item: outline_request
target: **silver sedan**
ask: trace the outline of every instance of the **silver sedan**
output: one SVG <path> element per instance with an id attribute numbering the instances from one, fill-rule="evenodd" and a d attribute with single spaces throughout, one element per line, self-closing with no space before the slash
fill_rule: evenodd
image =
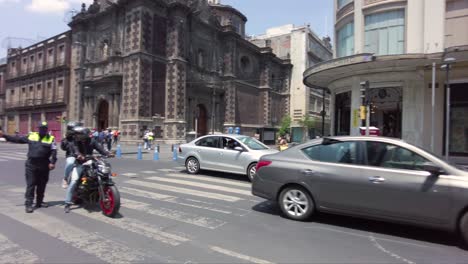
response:
<path id="1" fill-rule="evenodd" d="M 186 167 L 188 173 L 193 174 L 197 174 L 200 169 L 226 172 L 247 175 L 251 181 L 256 173 L 256 165 L 261 156 L 278 152 L 277 150 L 271 149 L 259 141 L 251 137 L 240 135 L 226 134 L 228 135 L 211 135 L 200 137 L 189 143 L 183 144 L 179 147 L 178 158 L 179 163 Z"/>
<path id="2" fill-rule="evenodd" d="M 417 225 L 459 232 L 468 243 L 468 172 L 447 163 L 433 154 L 400 140 L 378 137 L 332 137 L 312 141 L 289 149 L 280 153 L 262 157 L 257 166 L 257 174 L 252 183 L 252 191 L 254 195 L 278 202 L 281 210 L 286 217 L 297 220 L 305 220 L 318 211 L 364 217 Z"/>

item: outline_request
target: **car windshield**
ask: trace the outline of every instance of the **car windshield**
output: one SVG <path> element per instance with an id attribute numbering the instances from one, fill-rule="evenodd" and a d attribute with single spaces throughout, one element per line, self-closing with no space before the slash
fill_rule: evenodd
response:
<path id="1" fill-rule="evenodd" d="M 268 147 L 259 141 L 253 138 L 245 136 L 246 137 L 241 137 L 237 138 L 239 141 L 246 145 L 249 149 L 256 150 L 261 150 L 268 149 Z"/>

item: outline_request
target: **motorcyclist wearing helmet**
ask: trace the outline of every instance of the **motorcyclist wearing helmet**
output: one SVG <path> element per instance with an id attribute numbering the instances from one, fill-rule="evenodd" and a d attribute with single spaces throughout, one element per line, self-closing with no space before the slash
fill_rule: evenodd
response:
<path id="1" fill-rule="evenodd" d="M 78 163 L 84 160 L 87 155 L 92 155 L 94 150 L 98 151 L 102 155 L 108 157 L 113 155 L 109 152 L 105 151 L 103 147 L 92 137 L 91 132 L 88 128 L 78 126 L 73 128 L 74 136 L 74 145 L 76 152 L 78 161 L 73 169 L 71 178 L 70 183 L 67 189 L 65 201 L 65 212 L 68 213 L 70 212 L 70 207 L 72 203 L 72 196 L 82 172 L 82 165 Z"/>
<path id="2" fill-rule="evenodd" d="M 65 190 L 68 186 L 68 179 L 70 174 L 72 170 L 76 159 L 77 153 L 74 142 L 75 131 L 74 130 L 75 127 L 82 126 L 82 123 L 76 122 L 69 122 L 67 125 L 67 129 L 66 134 L 64 138 L 61 142 L 61 149 L 66 152 L 66 162 L 63 183 L 62 181 L 62 186 Z"/>

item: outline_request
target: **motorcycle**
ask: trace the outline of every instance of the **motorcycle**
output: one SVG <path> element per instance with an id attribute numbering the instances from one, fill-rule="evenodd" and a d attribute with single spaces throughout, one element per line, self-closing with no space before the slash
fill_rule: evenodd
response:
<path id="1" fill-rule="evenodd" d="M 93 205 L 99 203 L 101 209 L 103 214 L 109 217 L 114 217 L 119 212 L 120 206 L 120 195 L 118 190 L 111 177 L 117 175 L 111 172 L 111 165 L 104 158 L 96 156 L 86 156 L 82 164 L 83 168 L 81 175 L 78 175 L 77 170 L 73 169 L 71 176 L 72 180 L 78 180 L 77 185 L 74 191 L 72 202 L 78 204 L 85 202 Z"/>

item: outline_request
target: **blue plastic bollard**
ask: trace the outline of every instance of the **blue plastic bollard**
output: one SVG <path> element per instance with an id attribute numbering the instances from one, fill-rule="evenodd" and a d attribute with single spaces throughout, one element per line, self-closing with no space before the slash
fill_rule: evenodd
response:
<path id="1" fill-rule="evenodd" d="M 140 143 L 138 146 L 137 160 L 142 160 L 142 147 Z"/>
<path id="2" fill-rule="evenodd" d="M 155 147 L 154 155 L 153 156 L 153 160 L 157 161 L 158 159 L 159 161 L 159 154 L 158 147 Z"/>
<path id="3" fill-rule="evenodd" d="M 122 152 L 120 144 L 118 145 L 117 146 L 116 153 L 116 157 L 119 158 L 123 157 L 122 156 Z"/>
<path id="4" fill-rule="evenodd" d="M 177 153 L 178 147 L 179 146 L 175 145 L 173 147 L 173 161 L 177 161 Z"/>

